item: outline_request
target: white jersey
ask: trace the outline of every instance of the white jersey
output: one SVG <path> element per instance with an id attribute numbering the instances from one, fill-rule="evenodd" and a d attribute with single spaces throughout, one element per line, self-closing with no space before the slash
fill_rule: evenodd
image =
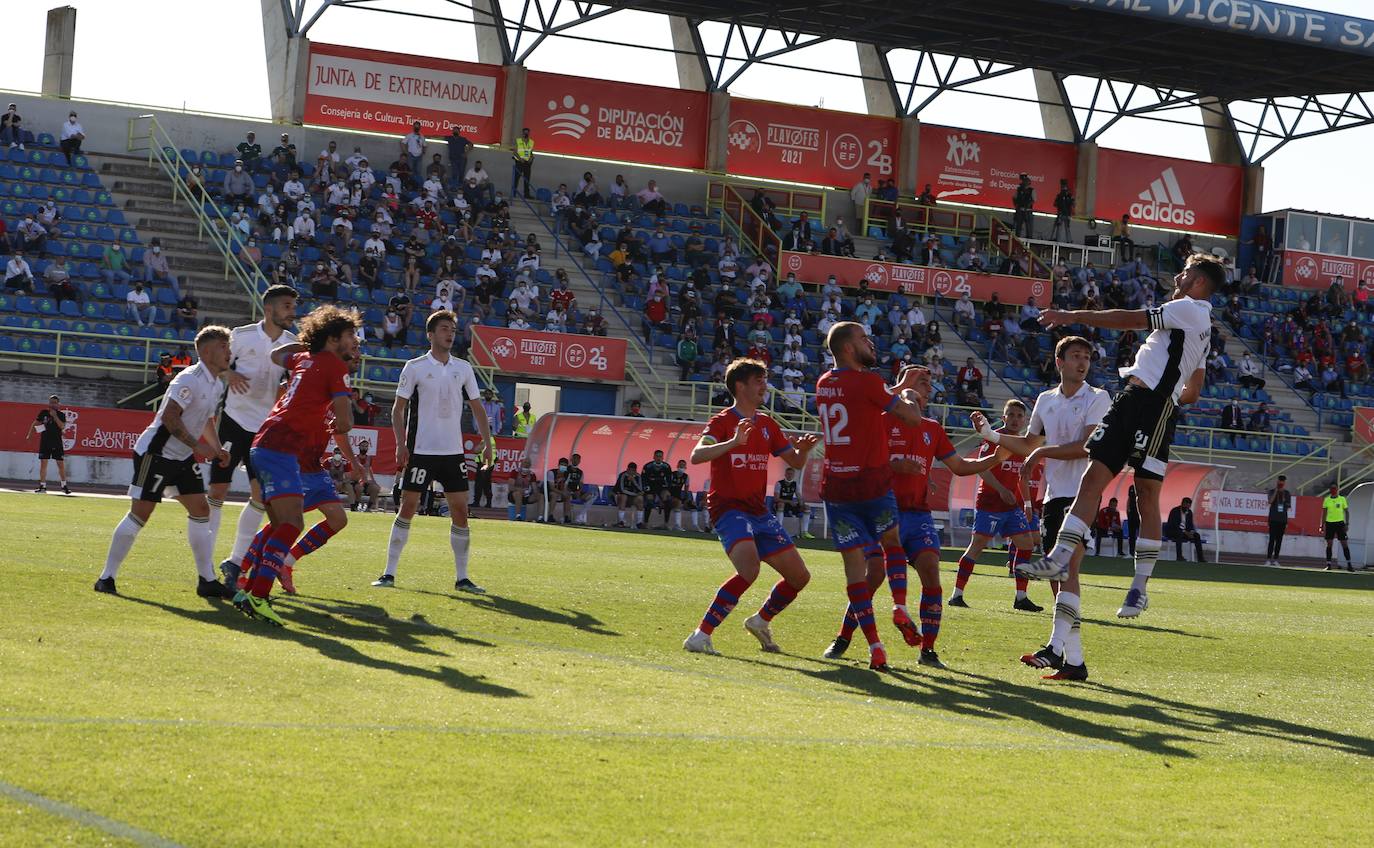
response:
<path id="1" fill-rule="evenodd" d="M 1111 400 L 1108 392 L 1085 383 L 1073 396 L 1064 395 L 1059 386 L 1041 393 L 1034 404 L 1029 429 L 1029 435 L 1044 435 L 1046 445 L 1059 445 L 1079 441 L 1084 438 L 1084 431 L 1099 425 L 1111 407 Z M 1044 501 L 1076 497 L 1082 475 L 1091 461 L 1085 455 L 1082 459 L 1068 460 L 1046 460 L 1041 493 Z"/>
<path id="2" fill-rule="evenodd" d="M 1210 347 L 1212 304 L 1208 301 L 1183 296 L 1147 310 L 1151 333 L 1138 351 L 1133 365 L 1119 370 L 1123 379 L 1133 376 L 1149 387 L 1177 402 L 1187 381 L 1197 369 L 1202 367 Z"/>
<path id="3" fill-rule="evenodd" d="M 395 394 L 408 400 L 406 434 L 406 446 L 413 454 L 450 456 L 463 454 L 461 422 L 465 401 L 479 399 L 479 390 L 474 370 L 466 360 L 452 355 L 444 364 L 427 354 L 408 361 L 403 368 Z"/>
<path id="4" fill-rule="evenodd" d="M 261 322 L 234 328 L 231 334 L 231 368 L 249 381 L 249 390 L 245 393 L 227 392 L 223 412 L 244 430 L 251 433 L 258 431 L 274 405 L 277 397 L 277 391 L 286 371 L 270 360 L 272 349 L 298 340 L 294 333 L 285 330 L 274 342 L 267 334 Z"/>
<path id="5" fill-rule="evenodd" d="M 176 375 L 168 386 L 162 404 L 153 420 L 136 441 L 134 449 L 138 454 L 159 456 L 171 460 L 186 460 L 192 456 L 193 448 L 174 436 L 163 424 L 164 413 L 169 403 L 175 403 L 181 410 L 181 420 L 190 435 L 199 439 L 208 421 L 214 416 L 223 386 L 221 380 L 211 375 L 203 363 L 198 362 Z"/>

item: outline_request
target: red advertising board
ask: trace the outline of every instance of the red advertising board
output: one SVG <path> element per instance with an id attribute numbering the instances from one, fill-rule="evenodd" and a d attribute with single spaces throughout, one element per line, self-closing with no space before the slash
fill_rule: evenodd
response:
<path id="1" fill-rule="evenodd" d="M 472 364 L 496 368 L 505 372 L 527 374 L 549 377 L 566 377 L 603 380 L 624 380 L 627 344 L 623 339 L 534 331 L 525 331 L 475 325 L 472 331 L 478 343 L 472 345 L 470 356 Z"/>
<path id="2" fill-rule="evenodd" d="M 1341 277 L 1347 290 L 1353 292 L 1361 280 L 1374 278 L 1374 260 L 1329 255 L 1288 249 L 1283 251 L 1283 284 L 1294 287 L 1326 290 L 1336 277 Z"/>
<path id="3" fill-rule="evenodd" d="M 1076 184 L 1077 148 L 1071 144 L 931 125 L 921 125 L 919 139 L 917 188 L 930 184 L 938 200 L 1007 208 L 1012 208 L 1013 194 L 1019 184 L 1019 174 L 1027 173 L 1036 192 L 1035 209 L 1054 212 L 1053 201 L 1059 190 L 1059 179 L 1067 179 L 1071 188 Z"/>
<path id="4" fill-rule="evenodd" d="M 1238 235 L 1243 200 L 1244 170 L 1238 166 L 1214 164 L 1099 148 L 1095 208 L 1098 217 L 1115 220 L 1127 213 L 1136 224 L 1179 230 L 1227 235 Z"/>
<path id="5" fill-rule="evenodd" d="M 1268 533 L 1268 492 L 1217 490 L 1205 490 L 1197 500 L 1198 507 L 1194 518 L 1199 529 L 1216 526 L 1223 531 L 1256 532 Z M 1287 535 L 1320 536 L 1321 496 L 1295 496 L 1293 512 L 1286 529 Z"/>
<path id="6" fill-rule="evenodd" d="M 705 93 L 531 71 L 527 75 L 523 125 L 530 128 L 538 150 L 575 155 L 698 169 L 704 167 L 709 124 L 709 95 Z"/>
<path id="7" fill-rule="evenodd" d="M 896 178 L 896 165 L 900 144 L 900 123 L 895 119 L 738 98 L 732 98 L 727 136 L 727 173 L 847 188 L 860 181 L 866 171 L 876 179 Z"/>
<path id="8" fill-rule="evenodd" d="M 64 406 L 60 407 L 66 416 L 66 426 L 63 433 L 64 450 L 67 454 L 83 456 L 128 457 L 138 437 L 154 417 L 151 412 L 115 409 Z M 33 429 L 35 418 L 44 405 L 0 402 L 0 451 L 37 452 L 39 434 Z"/>
<path id="9" fill-rule="evenodd" d="M 1354 414 L 1353 432 L 1357 444 L 1368 444 L 1374 441 L 1374 408 L 1366 407 L 1355 407 Z"/>
<path id="10" fill-rule="evenodd" d="M 996 292 L 1004 303 L 1020 304 L 1034 296 L 1037 305 L 1048 306 L 1052 296 L 1048 280 L 1018 276 L 983 274 L 957 270 L 784 251 L 779 260 L 780 274 L 794 273 L 800 283 L 822 284 L 833 274 L 840 286 L 858 287 L 860 280 L 867 279 L 870 289 L 877 291 L 901 291 L 907 294 L 944 297 L 956 299 L 966 292 L 974 302 L 990 300 L 992 294 Z"/>
<path id="11" fill-rule="evenodd" d="M 312 124 L 377 132 L 410 133 L 413 121 L 419 121 L 426 136 L 444 136 L 455 125 L 469 140 L 479 143 L 499 143 L 501 139 L 502 99 L 504 87 L 503 67 L 318 43 L 311 43 L 304 120 Z"/>

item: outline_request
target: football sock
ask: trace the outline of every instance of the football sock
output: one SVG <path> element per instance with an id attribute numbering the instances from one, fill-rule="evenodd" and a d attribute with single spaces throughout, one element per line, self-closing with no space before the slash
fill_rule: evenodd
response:
<path id="1" fill-rule="evenodd" d="M 260 503 L 250 500 L 242 510 L 238 519 L 235 540 L 229 559 L 232 562 L 240 562 L 243 558 L 254 538 L 265 515 L 265 507 Z"/>
<path id="2" fill-rule="evenodd" d="M 894 604 L 899 607 L 905 608 L 907 603 L 907 563 L 905 551 L 899 547 L 893 548 L 884 548 L 886 567 L 886 573 Z"/>
<path id="3" fill-rule="evenodd" d="M 741 595 L 751 586 L 752 582 L 739 575 L 735 574 L 722 584 L 718 590 L 699 627 L 703 633 L 710 635 L 713 631 L 736 606 Z"/>
<path id="4" fill-rule="evenodd" d="M 942 586 L 936 585 L 922 588 L 919 604 L 919 612 L 921 628 L 923 650 L 932 649 L 938 637 L 942 613 Z"/>
<path id="5" fill-rule="evenodd" d="M 871 591 L 866 580 L 850 584 L 846 587 L 851 609 L 870 646 L 881 644 L 876 625 L 871 599 Z"/>
<path id="6" fill-rule="evenodd" d="M 621 509 L 618 512 L 618 519 L 619 523 L 625 523 L 625 510 Z"/>
<path id="7" fill-rule="evenodd" d="M 1016 567 L 1028 563 L 1031 557 L 1031 551 L 1021 549 L 1013 545 L 1009 554 L 1010 566 L 1014 576 Z M 1018 600 L 1027 596 L 1028 579 L 1017 576 L 1015 580 L 1016 597 Z"/>
<path id="8" fill-rule="evenodd" d="M 1070 630 L 1079 619 L 1079 596 L 1073 593 L 1062 591 L 1056 597 L 1051 636 L 1048 645 L 1062 654 L 1065 652 Z"/>
<path id="9" fill-rule="evenodd" d="M 1081 665 L 1083 661 L 1081 634 L 1080 600 L 1077 594 L 1061 592 L 1056 601 L 1056 625 L 1061 616 L 1067 621 L 1063 644 L 1064 662 L 1074 665 Z"/>
<path id="10" fill-rule="evenodd" d="M 1144 592 L 1154 569 L 1160 550 L 1161 544 L 1160 540 L 1153 540 L 1142 538 L 1137 540 L 1134 564 L 1134 577 L 1130 588 Z"/>
<path id="11" fill-rule="evenodd" d="M 411 521 L 401 518 L 398 514 L 393 523 L 388 546 L 385 574 L 394 577 L 402 551 L 407 543 L 411 525 Z"/>
<path id="12" fill-rule="evenodd" d="M 125 559 L 144 523 L 129 512 L 115 528 L 107 555 L 106 563 L 99 579 L 112 578 L 116 576 L 119 569 Z"/>
<path id="13" fill-rule="evenodd" d="M 273 526 L 270 522 L 258 530 L 245 553 L 238 561 L 241 574 L 248 574 L 257 564 L 261 558 L 263 547 L 273 531 Z"/>
<path id="14" fill-rule="evenodd" d="M 324 546 L 327 542 L 336 532 L 327 521 L 321 521 L 313 527 L 293 545 L 283 564 L 287 566 L 292 566 L 300 559 Z"/>
<path id="15" fill-rule="evenodd" d="M 209 529 L 211 518 L 188 516 L 187 527 L 187 537 L 193 556 L 196 569 L 200 577 L 208 581 L 213 581 L 217 579 L 212 561 L 214 540 Z"/>
<path id="16" fill-rule="evenodd" d="M 675 517 L 675 528 L 678 530 L 683 530 L 682 513 L 681 509 L 675 513 L 674 519 Z"/>
<path id="17" fill-rule="evenodd" d="M 468 578 L 468 565 L 470 542 L 470 531 L 468 527 L 459 527 L 451 524 L 450 533 L 450 543 L 454 558 L 455 566 L 456 580 L 463 580 Z"/>
<path id="18" fill-rule="evenodd" d="M 766 621 L 770 621 L 785 609 L 797 596 L 800 590 L 793 587 L 784 579 L 778 581 L 773 588 L 769 596 L 758 612 L 759 616 Z"/>
<path id="19" fill-rule="evenodd" d="M 252 595 L 259 598 L 266 598 L 270 593 L 278 574 L 283 566 L 283 560 L 290 551 L 301 529 L 297 526 L 283 523 L 278 525 L 274 523 L 272 533 L 263 546 L 262 554 L 250 580 L 249 590 Z"/>
<path id="20" fill-rule="evenodd" d="M 801 515 L 801 532 L 804 534 L 809 533 L 809 530 L 811 522 L 811 512 L 809 508 L 803 508 Z"/>
<path id="21" fill-rule="evenodd" d="M 962 595 L 962 592 L 973 572 L 975 567 L 975 561 L 965 555 L 960 558 L 958 562 L 955 586 L 955 594 Z"/>
<path id="22" fill-rule="evenodd" d="M 222 519 L 223 509 L 224 504 L 223 500 L 211 497 L 207 499 L 210 511 L 209 516 L 209 525 L 212 547 L 215 540 L 217 539 Z"/>
<path id="23" fill-rule="evenodd" d="M 1088 531 L 1087 524 L 1070 512 L 1065 518 L 1057 537 L 1056 544 L 1048 557 L 1061 565 L 1067 565 L 1077 548 L 1083 541 Z"/>

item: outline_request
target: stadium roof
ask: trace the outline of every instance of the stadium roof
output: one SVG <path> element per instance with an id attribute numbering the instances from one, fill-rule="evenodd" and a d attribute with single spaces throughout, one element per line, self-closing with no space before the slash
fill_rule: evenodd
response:
<path id="1" fill-rule="evenodd" d="M 1198 92 L 1226 101 L 1266 97 L 1313 95 L 1360 91 L 1374 83 L 1374 53 L 1346 52 L 1339 42 L 1313 43 L 1303 39 L 1307 21 L 1275 5 L 1271 20 L 1279 31 L 1268 37 L 1264 19 L 1250 18 L 1260 32 L 1205 25 L 1207 21 L 1185 16 L 1193 2 L 1180 4 L 1181 15 L 1173 18 L 1136 15 L 1129 24 L 1119 11 L 1066 0 L 846 0 L 842 2 L 792 3 L 779 0 L 733 0 L 725 3 L 700 0 L 630 0 L 622 6 L 701 21 L 738 22 L 745 25 L 873 44 L 883 49 L 918 49 L 1056 72 L 1060 74 L 1107 78 L 1156 87 Z M 1356 22 L 1365 42 L 1374 34 L 1374 21 Z M 1292 27 L 1293 37 L 1282 36 Z"/>

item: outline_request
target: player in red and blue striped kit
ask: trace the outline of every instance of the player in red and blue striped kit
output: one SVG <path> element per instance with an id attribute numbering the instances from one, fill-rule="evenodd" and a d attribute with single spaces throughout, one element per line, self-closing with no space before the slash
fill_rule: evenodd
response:
<path id="1" fill-rule="evenodd" d="M 269 516 L 261 551 L 246 588 L 235 597 L 235 603 L 247 614 L 263 618 L 277 626 L 285 625 L 266 600 L 304 524 L 303 509 L 306 490 L 302 469 L 319 460 L 319 438 L 327 416 L 332 410 L 335 434 L 344 435 L 353 427 L 351 394 L 347 381 L 350 364 L 360 354 L 356 332 L 361 323 L 357 313 L 322 305 L 300 321 L 299 341 L 273 350 L 272 362 L 290 368 L 289 385 L 255 437 L 250 455 Z"/>
<path id="2" fill-rule="evenodd" d="M 768 415 L 757 411 L 768 391 L 766 364 L 754 359 L 737 359 L 726 369 L 725 382 L 735 403 L 711 418 L 691 456 L 692 464 L 710 463 L 711 471 L 707 502 L 712 523 L 736 572 L 720 587 L 697 629 L 684 641 L 684 650 L 716 655 L 710 636 L 757 578 L 761 560 L 774 568 L 782 576 L 761 608 L 743 624 L 767 652 L 779 652 L 771 633 L 771 620 L 785 609 L 809 581 L 810 575 L 780 519 L 765 507 L 770 459 L 777 455 L 793 468 L 804 468 L 806 457 L 820 440 L 813 434 L 802 435 L 792 442 Z"/>
<path id="3" fill-rule="evenodd" d="M 915 385 L 921 368 L 907 367 L 894 390 L 887 387 L 880 374 L 869 370 L 877 364 L 876 348 L 859 323 L 842 321 L 832 326 L 825 341 L 836 365 L 817 380 L 818 411 L 826 446 L 822 492 L 831 538 L 843 559 L 849 607 L 870 646 L 870 668 L 884 670 L 888 667 L 885 648 L 879 638 L 872 607 L 867 550 L 876 544 L 893 547 L 901 546 L 883 413 L 887 412 L 904 422 L 915 424 L 922 418 L 916 402 L 899 397 L 900 392 Z M 849 644 L 836 640 L 824 655 L 838 658 Z M 882 559 L 873 560 L 880 576 Z"/>

